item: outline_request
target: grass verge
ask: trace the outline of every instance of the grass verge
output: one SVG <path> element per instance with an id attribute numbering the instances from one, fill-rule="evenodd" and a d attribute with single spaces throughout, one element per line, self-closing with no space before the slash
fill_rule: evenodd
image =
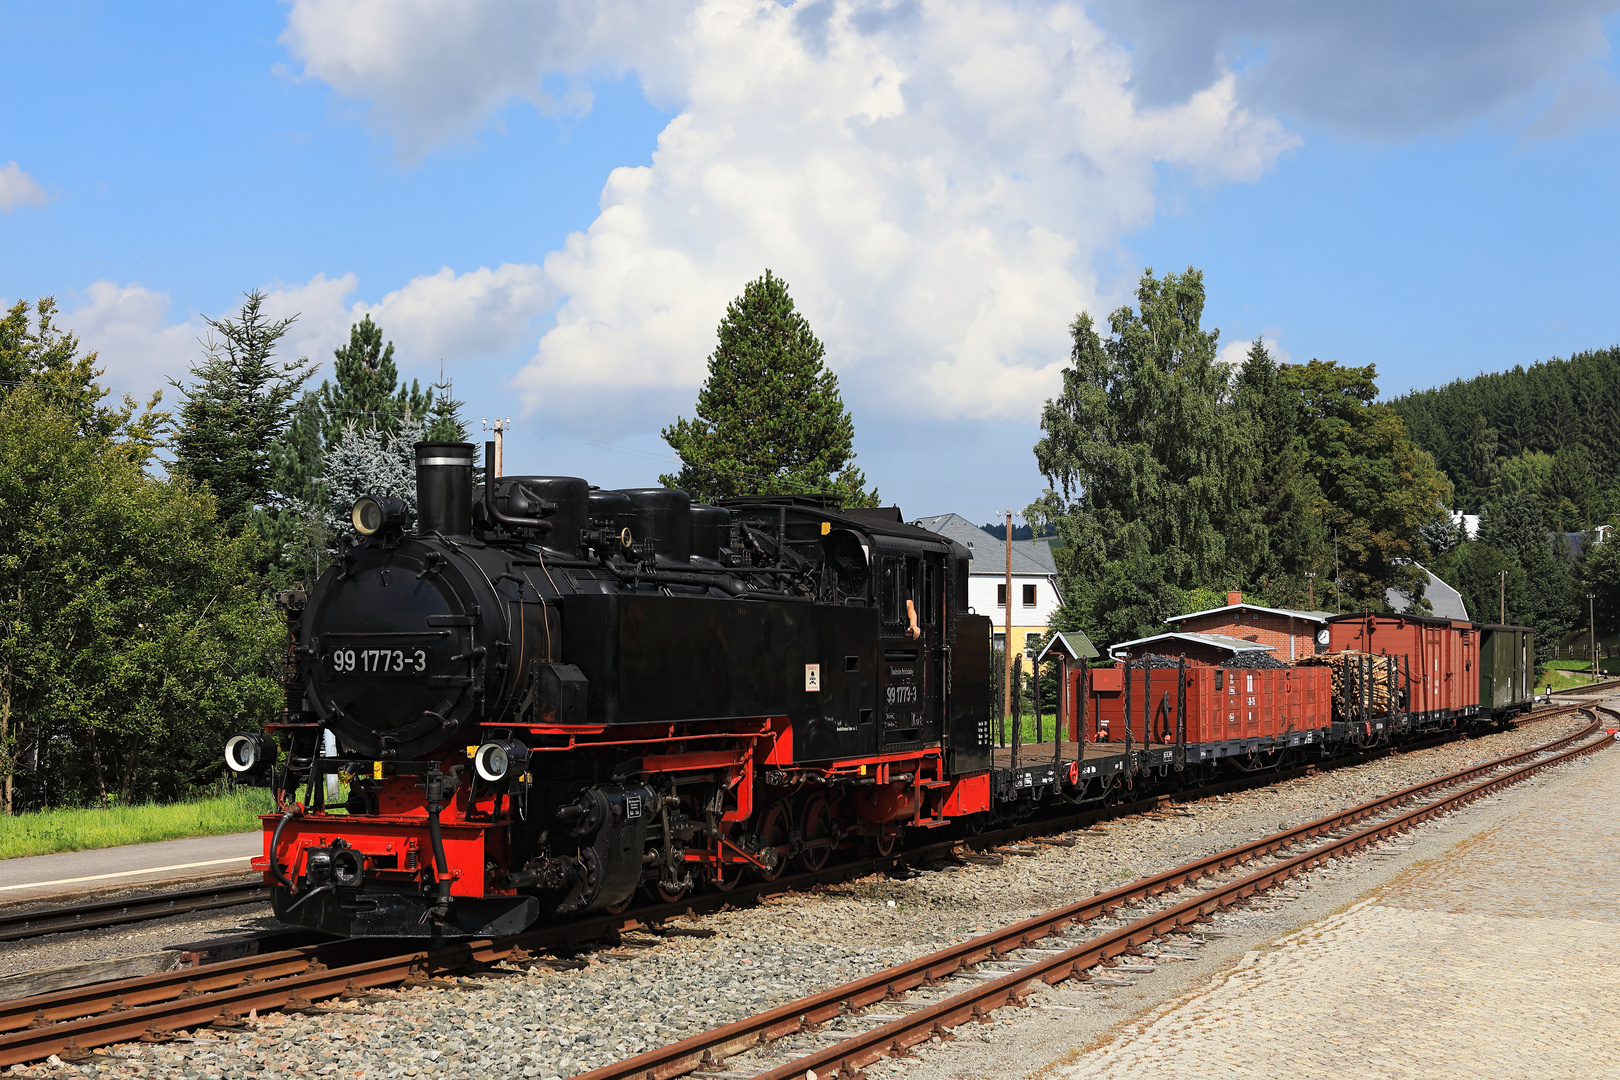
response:
<path id="1" fill-rule="evenodd" d="M 174 839 L 252 831 L 259 827 L 258 815 L 274 808 L 268 789 L 239 788 L 224 794 L 189 802 L 56 810 L 0 817 L 0 859 L 128 845 Z"/>

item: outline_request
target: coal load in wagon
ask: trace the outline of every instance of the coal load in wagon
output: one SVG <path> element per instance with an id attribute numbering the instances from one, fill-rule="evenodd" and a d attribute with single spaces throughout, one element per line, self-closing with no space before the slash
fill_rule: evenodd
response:
<path id="1" fill-rule="evenodd" d="M 1351 650 L 1319 654 L 1300 658 L 1297 666 L 1327 666 L 1331 670 L 1333 699 L 1337 702 L 1351 702 L 1351 709 L 1356 709 L 1365 696 L 1368 713 L 1382 714 L 1390 712 L 1391 701 L 1401 702 L 1400 685 L 1401 674 L 1398 663 L 1392 663 L 1390 657 Z"/>
<path id="2" fill-rule="evenodd" d="M 1180 667 L 1183 661 L 1181 657 L 1173 657 L 1160 654 L 1149 653 L 1129 661 L 1133 670 L 1140 670 L 1145 668 L 1160 669 L 1176 669 Z M 1187 660 L 1188 667 L 1198 666 L 1195 661 Z"/>
<path id="3" fill-rule="evenodd" d="M 1221 662 L 1219 666 L 1228 669 L 1283 669 L 1292 666 L 1267 652 L 1256 650 L 1245 650 Z"/>

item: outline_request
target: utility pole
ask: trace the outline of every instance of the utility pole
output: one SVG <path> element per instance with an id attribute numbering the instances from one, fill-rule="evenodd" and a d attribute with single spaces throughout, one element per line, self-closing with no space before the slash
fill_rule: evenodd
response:
<path id="1" fill-rule="evenodd" d="M 1314 610 L 1314 583 L 1317 573 L 1313 571 L 1309 571 L 1304 574 L 1308 582 L 1309 595 L 1308 610 Z"/>
<path id="2" fill-rule="evenodd" d="M 1505 582 L 1507 571 L 1503 570 L 1499 572 L 1500 584 L 1500 600 L 1499 623 L 1504 625 L 1506 624 L 1505 613 Z"/>
<path id="3" fill-rule="evenodd" d="M 1013 665 L 1012 656 L 1012 606 L 1013 602 L 1012 587 L 1012 512 L 1009 508 L 1006 512 L 1005 541 L 1005 612 L 1004 633 L 1005 637 L 1004 656 L 1004 671 L 1003 688 L 1004 692 L 1003 715 L 1010 717 L 1012 694 L 1011 682 Z M 1016 718 L 1011 718 L 1014 725 L 1020 721 Z"/>
<path id="4" fill-rule="evenodd" d="M 1595 593 L 1586 595 L 1589 602 L 1589 639 L 1591 651 L 1592 673 L 1593 680 L 1596 681 L 1598 674 L 1598 666 L 1595 639 Z"/>
<path id="5" fill-rule="evenodd" d="M 504 433 L 510 426 L 512 422 L 510 418 L 497 419 L 492 422 L 486 418 L 482 420 L 485 430 L 493 429 L 495 450 L 494 461 L 494 477 L 498 478 L 504 474 L 503 467 L 503 453 Z"/>

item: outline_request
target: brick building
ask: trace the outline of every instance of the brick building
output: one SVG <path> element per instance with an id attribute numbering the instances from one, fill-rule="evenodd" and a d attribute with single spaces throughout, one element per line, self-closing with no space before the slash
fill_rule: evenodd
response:
<path id="1" fill-rule="evenodd" d="M 1241 592 L 1229 592 L 1226 606 L 1167 619 L 1166 623 L 1183 632 L 1232 638 L 1271 646 L 1276 658 L 1290 662 L 1327 649 L 1327 620 L 1333 616 L 1327 612 L 1269 608 L 1243 602 Z"/>

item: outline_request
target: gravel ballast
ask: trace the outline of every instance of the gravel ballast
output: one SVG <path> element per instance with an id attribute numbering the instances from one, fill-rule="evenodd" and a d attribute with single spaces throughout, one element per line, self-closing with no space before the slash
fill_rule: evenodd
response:
<path id="1" fill-rule="evenodd" d="M 58 1063 L 13 1068 L 7 1075 L 175 1076 L 179 1077 L 310 1076 L 567 1077 L 864 975 L 945 945 L 1418 782 L 1552 740 L 1586 723 L 1567 716 L 1504 733 L 1388 757 L 1368 764 L 1114 821 L 1077 832 L 1074 847 L 1047 847 L 996 866 L 972 864 L 917 873 L 904 880 L 876 876 L 816 893 L 769 897 L 756 906 L 681 923 L 714 931 L 714 937 L 631 935 L 621 946 L 588 953 L 585 969 L 558 971 L 535 964 L 507 978 L 460 978 L 454 987 L 380 992 L 370 1003 L 331 1003 L 335 1011 L 313 1016 L 272 1014 L 257 1018 L 245 1031 L 210 1032 L 160 1045 L 124 1044 L 77 1066 Z M 999 1025 L 987 1025 L 984 1033 L 961 1031 L 958 1040 L 988 1037 Z"/>

